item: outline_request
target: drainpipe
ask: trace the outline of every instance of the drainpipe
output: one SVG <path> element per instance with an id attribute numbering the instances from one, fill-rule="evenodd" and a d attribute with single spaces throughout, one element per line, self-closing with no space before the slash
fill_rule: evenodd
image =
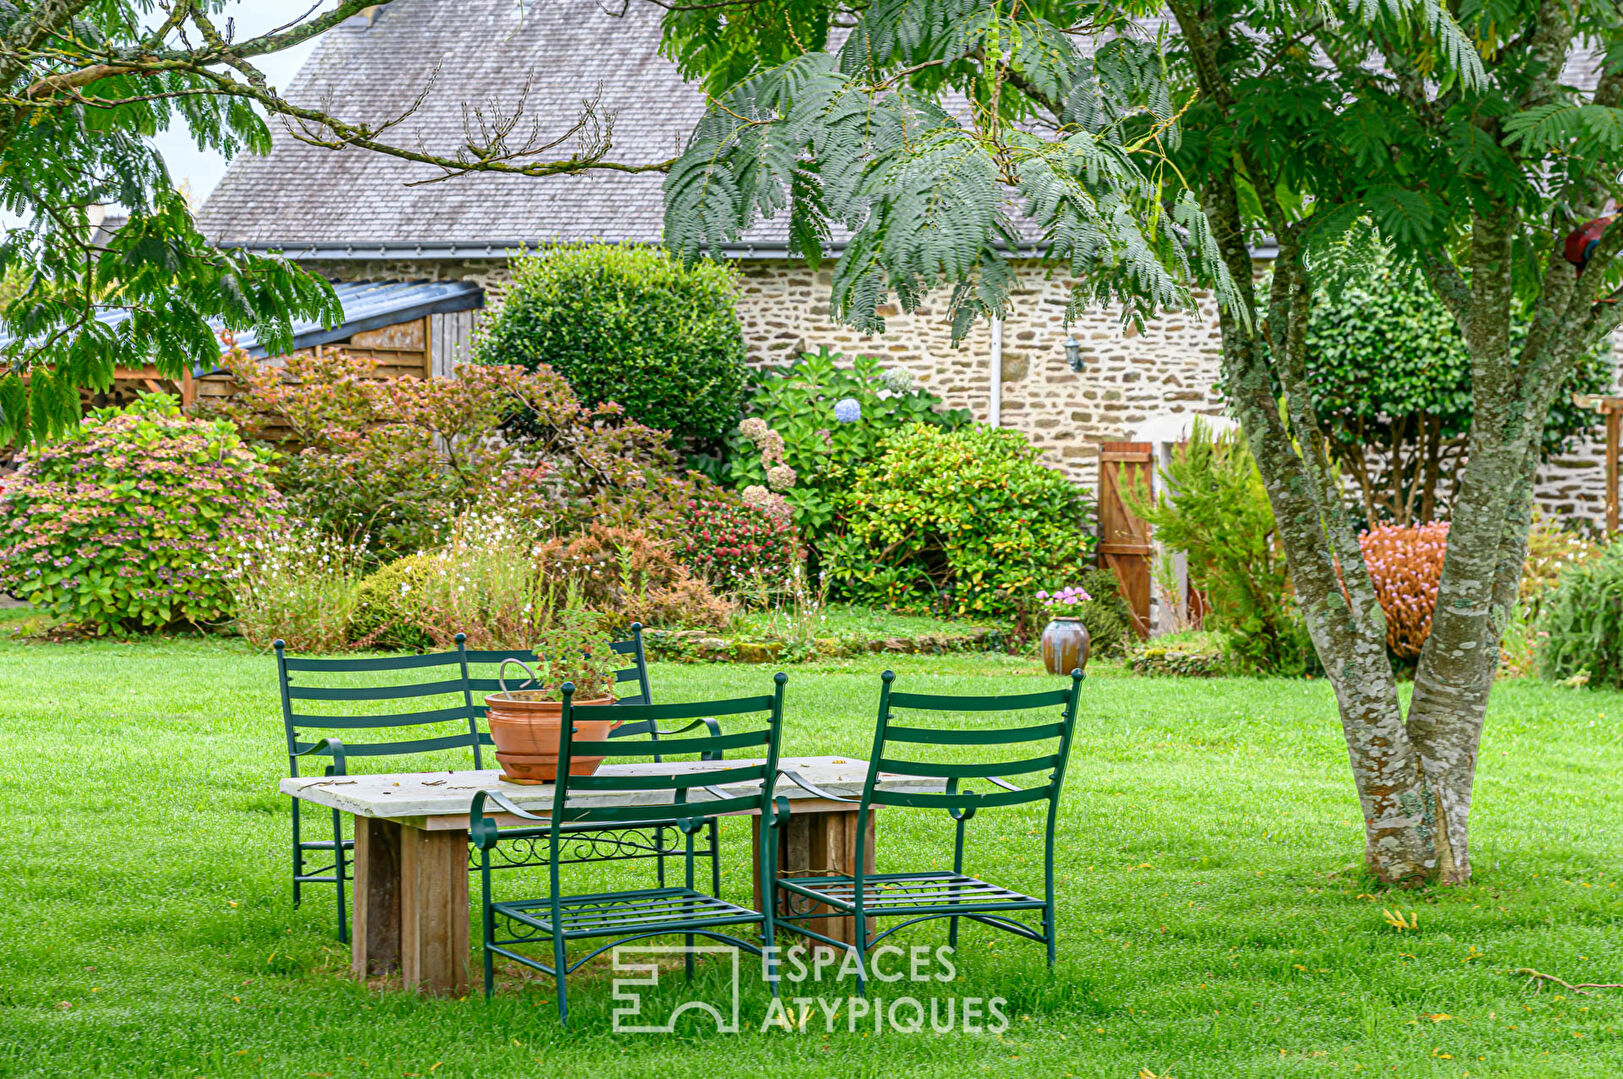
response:
<path id="1" fill-rule="evenodd" d="M 991 319 L 990 384 L 989 407 L 989 426 L 1000 427 L 1001 397 L 1001 380 L 1003 329 L 1003 320 L 997 316 Z"/>

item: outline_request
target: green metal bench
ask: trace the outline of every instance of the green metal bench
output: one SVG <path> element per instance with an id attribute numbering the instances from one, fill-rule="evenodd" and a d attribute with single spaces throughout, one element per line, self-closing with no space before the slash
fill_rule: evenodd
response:
<path id="1" fill-rule="evenodd" d="M 467 651 L 463 634 L 456 635 L 456 650 L 429 654 L 367 658 L 316 659 L 287 656 L 283 640 L 274 641 L 290 770 L 295 777 L 306 758 L 325 758 L 324 775 L 347 775 L 351 758 L 408 756 L 450 750 L 470 750 L 473 769 L 485 768 L 482 748 L 493 743 L 481 726 L 485 713 L 481 692 L 498 688 L 496 679 L 473 678 L 469 667 L 513 655 L 533 661 L 534 653 Z M 344 885 L 351 877 L 348 855 L 354 841 L 343 834 L 341 813 L 332 811 L 332 839 L 306 840 L 300 801 L 292 803 L 293 902 L 300 905 L 303 884 L 335 884 L 339 940 L 348 942 L 348 918 Z M 636 684 L 622 700 L 646 704 L 651 698 L 640 625 L 633 624 L 631 638 L 614 643 L 615 653 L 629 657 L 629 665 L 615 672 L 618 685 Z M 592 860 L 640 857 L 658 858 L 663 874 L 664 858 L 671 853 L 660 832 L 653 842 L 643 842 L 629 827 L 599 838 Z M 358 674 L 395 674 L 427 671 L 427 681 L 350 685 L 316 684 L 340 676 Z M 617 728 L 614 735 L 659 734 L 635 722 Z M 363 715 L 352 710 L 372 702 L 393 708 Z M 369 732 L 362 737 L 389 735 L 373 741 L 355 742 L 353 732 Z M 415 706 L 431 697 L 445 698 L 434 707 Z M 307 702 L 325 702 L 317 714 Z"/>
<path id="2" fill-rule="evenodd" d="M 692 721 L 660 738 L 577 741 L 571 724 L 573 684 L 565 684 L 560 761 L 574 754 L 603 757 L 603 768 L 592 776 L 571 776 L 562 768 L 554 792 L 554 811 L 546 816 L 525 811 L 497 791 L 478 791 L 470 807 L 470 837 L 480 856 L 485 995 L 493 993 L 495 957 L 502 956 L 556 978 L 559 1018 L 568 1021 L 567 975 L 617 945 L 657 936 L 706 937 L 759 954 L 774 944 L 774 915 L 734 904 L 695 889 L 695 835 L 713 830 L 720 814 L 760 813 L 762 829 L 774 828 L 778 816 L 787 812 L 786 799 L 774 800 L 786 675 L 778 673 L 771 694 L 711 702 L 625 706 L 630 722 Z M 614 827 L 659 823 L 684 836 L 684 882 L 679 886 L 574 894 L 564 889 L 561 852 L 575 826 Z M 530 843 L 547 841 L 548 892 L 544 898 L 496 900 L 492 890 L 492 853 L 508 842 Z M 723 752 L 752 750 L 765 759 L 702 770 L 630 773 L 610 767 L 629 758 L 689 757 L 715 763 Z M 722 735 L 711 729 L 701 736 L 687 736 L 712 716 L 756 718 L 755 728 Z M 773 880 L 772 843 L 761 843 L 760 882 Z M 742 926 L 760 926 L 761 945 L 722 931 Z M 504 813 L 538 823 L 502 829 L 491 813 Z M 547 945 L 550 961 L 533 958 L 515 949 L 531 945 Z M 585 954 L 571 960 L 567 946 L 576 941 L 595 942 Z"/>
<path id="3" fill-rule="evenodd" d="M 909 924 L 949 918 L 948 944 L 956 948 L 960 919 L 969 919 L 1046 945 L 1050 969 L 1055 959 L 1054 839 L 1058 801 L 1075 722 L 1082 672 L 1072 671 L 1070 687 L 1044 692 L 997 696 L 949 696 L 893 691 L 894 672 L 883 672 L 879 710 L 866 784 L 859 800 L 840 798 L 817 789 L 789 771 L 784 776 L 818 796 L 859 805 L 857 835 L 867 835 L 869 815 L 876 806 L 946 810 L 956 823 L 952 871 L 878 873 L 865 860 L 864 844 L 857 843 L 852 875 L 781 877 L 775 882 L 782 907 L 777 917 L 781 927 L 838 948 L 854 950 L 865 976 L 869 949 Z M 1039 898 L 964 874 L 965 827 L 980 810 L 1029 804 L 1047 801 L 1044 841 L 1044 894 Z M 989 714 L 1052 708 L 1061 709 L 1054 721 L 1009 728 L 982 726 L 933 727 L 897 723 L 896 710 Z M 884 790 L 875 786 L 881 773 L 947 780 L 944 793 Z M 808 923 L 841 916 L 855 919 L 854 946 L 810 928 Z M 965 762 L 924 761 L 924 747 L 949 747 L 975 759 Z M 1042 781 L 1027 788 L 1008 781 L 1006 777 L 1040 775 Z M 998 789 L 974 792 L 959 786 L 969 780 L 983 781 Z M 869 919 L 903 919 L 876 933 Z M 1040 929 L 1019 919 L 1028 912 L 1041 914 Z M 992 760 L 1000 748 L 1016 754 L 1014 760 Z"/>

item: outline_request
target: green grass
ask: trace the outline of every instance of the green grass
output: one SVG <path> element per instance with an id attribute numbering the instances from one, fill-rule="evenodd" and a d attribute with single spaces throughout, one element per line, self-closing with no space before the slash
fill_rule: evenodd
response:
<path id="1" fill-rule="evenodd" d="M 1529 966 L 1576 981 L 1623 981 L 1618 875 L 1623 841 L 1614 795 L 1623 758 L 1623 696 L 1515 682 L 1494 691 L 1473 822 L 1474 885 L 1429 893 L 1378 893 L 1357 872 L 1362 836 L 1329 690 L 1322 682 L 1129 679 L 1104 670 L 1086 684 L 1060 834 L 1061 962 L 1050 980 L 1035 946 L 979 928 L 965 934 L 956 984 L 926 992 L 1008 997 L 1009 1029 L 1000 1035 L 826 1034 L 817 1015 L 806 1033 L 758 1032 L 766 997 L 747 973 L 743 1035 L 614 1036 L 607 978 L 600 973 L 572 982 L 572 1027 L 559 1029 L 548 981 L 507 978 L 495 1001 L 427 999 L 349 981 L 324 890 L 293 910 L 286 875 L 286 802 L 272 793 L 284 766 L 271 660 L 228 642 L 0 646 L 0 881 L 0 1075 L 327 1076 L 898 1076 L 902 1075 L 1163 1076 L 1599 1076 L 1623 1073 L 1623 992 L 1530 994 L 1515 969 Z M 789 750 L 798 754 L 865 751 L 881 660 L 799 666 L 790 673 Z M 908 687 L 948 691 L 1028 688 L 1048 680 L 1031 661 L 992 656 L 890 657 Z M 1031 818 L 987 813 L 971 824 L 970 864 L 1015 887 L 1041 887 Z M 656 665 L 653 684 L 665 700 L 761 690 L 770 668 Z M 936 818 L 889 810 L 879 824 L 882 865 L 925 867 L 948 854 Z M 731 895 L 742 891 L 746 827 L 730 824 Z M 939 943 L 942 927 L 926 924 L 900 933 L 902 945 Z M 1418 912 L 1418 930 L 1398 932 L 1381 908 Z"/>

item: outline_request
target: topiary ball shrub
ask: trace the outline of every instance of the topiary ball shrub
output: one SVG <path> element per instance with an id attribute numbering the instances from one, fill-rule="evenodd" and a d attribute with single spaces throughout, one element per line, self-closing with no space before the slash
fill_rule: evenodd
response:
<path id="1" fill-rule="evenodd" d="M 231 574 L 248 540 L 280 523 L 283 504 L 271 481 L 268 454 L 246 446 L 231 423 L 183 417 L 172 397 L 147 394 L 126 408 L 97 410 L 59 441 L 29 448 L 19 473 L 0 498 L 0 587 L 60 618 L 96 632 L 158 630 L 177 625 L 202 626 L 223 621 L 232 614 Z"/>
<path id="2" fill-rule="evenodd" d="M 831 541 L 825 569 L 843 598 L 901 609 L 935 609 L 951 617 L 1002 616 L 1014 613 L 1045 583 L 1079 578 L 1091 563 L 1095 543 L 1087 528 L 1093 507 L 1085 493 L 1059 473 L 1039 463 L 1039 451 L 1017 432 L 978 426 L 948 431 L 929 424 L 912 424 L 884 438 L 877 462 L 861 469 L 841 505 L 847 531 Z"/>
<path id="3" fill-rule="evenodd" d="M 439 571 L 434 554 L 420 553 L 395 560 L 367 576 L 357 587 L 354 610 L 347 632 L 349 643 L 357 645 L 422 651 L 433 646 L 434 640 L 423 628 L 423 588 L 430 576 Z"/>
<path id="4" fill-rule="evenodd" d="M 740 416 L 746 379 L 744 340 L 735 308 L 736 280 L 730 268 L 707 260 L 686 268 L 662 249 L 611 245 L 552 248 L 516 261 L 502 307 L 474 351 L 475 363 L 516 365 L 531 370 L 544 363 L 562 375 L 587 406 L 617 402 L 633 420 L 669 432 L 675 439 L 716 440 L 732 430 Z"/>
<path id="5" fill-rule="evenodd" d="M 1612 543 L 1601 556 L 1569 568 L 1543 602 L 1545 608 L 1539 624 L 1542 639 L 1537 652 L 1540 674 L 1546 678 L 1611 689 L 1623 688 L 1623 543 Z"/>

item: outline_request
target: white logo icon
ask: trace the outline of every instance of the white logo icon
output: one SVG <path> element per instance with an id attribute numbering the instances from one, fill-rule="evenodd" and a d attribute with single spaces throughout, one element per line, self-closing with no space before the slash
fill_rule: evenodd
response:
<path id="1" fill-rule="evenodd" d="M 687 1011 L 706 1012 L 715 1020 L 717 1033 L 738 1033 L 740 1029 L 740 969 L 738 949 L 725 945 L 623 945 L 612 948 L 612 965 L 616 976 L 612 982 L 612 997 L 618 1003 L 613 1013 L 613 1030 L 617 1033 L 674 1033 L 677 1020 Z M 707 955 L 724 956 L 731 969 L 730 1014 L 708 1001 L 688 1000 L 678 1005 L 663 1024 L 649 1024 L 642 1012 L 642 994 L 637 987 L 657 987 L 660 979 L 659 958 L 665 956 L 700 958 Z"/>

